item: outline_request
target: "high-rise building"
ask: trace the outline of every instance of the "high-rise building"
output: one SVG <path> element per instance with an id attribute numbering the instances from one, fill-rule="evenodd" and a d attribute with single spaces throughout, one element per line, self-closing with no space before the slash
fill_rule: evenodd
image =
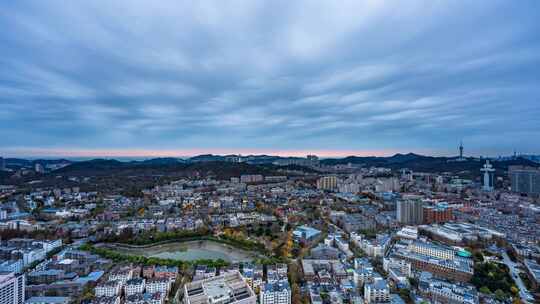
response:
<path id="1" fill-rule="evenodd" d="M 13 272 L 0 272 L 0 304 L 23 304 L 25 301 L 25 275 L 17 275 Z"/>
<path id="2" fill-rule="evenodd" d="M 522 166 L 509 166 L 509 172 L 511 183 L 511 188 L 514 192 L 532 195 L 540 195 L 540 169 L 538 168 Z"/>
<path id="3" fill-rule="evenodd" d="M 396 217 L 399 222 L 403 224 L 422 224 L 423 220 L 423 202 L 420 200 L 398 200 L 396 207 Z"/>
<path id="4" fill-rule="evenodd" d="M 335 176 L 323 176 L 317 180 L 317 188 L 321 190 L 335 190 L 337 187 L 337 177 Z"/>
<path id="5" fill-rule="evenodd" d="M 3 157 L 0 157 L 0 171 L 4 171 L 6 166 L 5 163 L 5 161 Z"/>

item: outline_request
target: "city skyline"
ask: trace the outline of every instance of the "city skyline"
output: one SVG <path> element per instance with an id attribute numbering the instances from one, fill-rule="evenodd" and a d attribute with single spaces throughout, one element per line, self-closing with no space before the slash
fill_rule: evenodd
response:
<path id="1" fill-rule="evenodd" d="M 465 3 L 411 1 L 398 10 L 394 4 L 379 1 L 331 3 L 317 2 L 258 2 L 240 1 L 232 3 L 122 2 L 64 3 L 20 1 L 4 5 L 0 18 L 0 26 L 11 29 L 0 34 L 0 139 L 0 155 L 9 157 L 48 156 L 98 157 L 143 156 L 191 156 L 199 154 L 264 154 L 288 156 L 318 155 L 322 157 L 365 156 L 385 156 L 401 153 L 447 156 L 457 156 L 460 139 L 465 143 L 465 155 L 476 156 L 512 155 L 514 150 L 526 154 L 540 154 L 539 136 L 540 92 L 539 86 L 540 40 L 537 35 L 540 10 L 538 2 L 481 1 Z"/>

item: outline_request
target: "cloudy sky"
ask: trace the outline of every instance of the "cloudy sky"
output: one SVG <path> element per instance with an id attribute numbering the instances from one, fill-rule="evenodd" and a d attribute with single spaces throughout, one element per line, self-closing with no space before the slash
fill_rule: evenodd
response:
<path id="1" fill-rule="evenodd" d="M 382 155 L 405 152 L 455 156 L 460 139 L 464 141 L 466 153 L 477 155 L 511 154 L 514 149 L 526 153 L 540 153 L 540 1 L 252 1 L 50 1 L 7 1 L 0 11 L 0 156 L 95 155 L 103 156 L 134 155 L 190 155 L 202 153 L 260 153 L 301 155 L 315 153 L 323 156 L 346 155 Z"/>

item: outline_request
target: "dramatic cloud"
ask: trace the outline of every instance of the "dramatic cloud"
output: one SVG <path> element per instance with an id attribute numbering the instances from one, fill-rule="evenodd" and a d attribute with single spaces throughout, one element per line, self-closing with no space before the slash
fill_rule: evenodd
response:
<path id="1" fill-rule="evenodd" d="M 467 152 L 486 155 L 509 154 L 515 149 L 531 153 L 540 151 L 540 5 L 537 1 L 407 1 L 401 2 L 363 1 L 61 1 L 14 1 L 3 4 L 0 13 L 0 143 L 0 154 L 95 153 L 132 155 L 136 153 L 162 155 L 208 152 L 256 152 L 301 154 L 313 151 L 326 155 L 407 152 L 454 154 L 459 141 L 463 139 Z"/>

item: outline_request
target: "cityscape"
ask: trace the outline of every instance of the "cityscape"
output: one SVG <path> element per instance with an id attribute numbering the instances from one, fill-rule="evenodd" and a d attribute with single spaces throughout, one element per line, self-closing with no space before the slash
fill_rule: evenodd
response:
<path id="1" fill-rule="evenodd" d="M 3 3 L 0 17 L 0 77 L 0 304 L 540 304 L 540 1 L 304 1 L 85 1 L 21 1 Z"/>
<path id="2" fill-rule="evenodd" d="M 534 303 L 538 297 L 540 273 L 540 204 L 540 163 L 521 156 L 486 159 L 466 156 L 462 143 L 455 157 L 429 157 L 410 153 L 384 157 L 319 158 L 315 154 L 304 157 L 283 157 L 263 155 L 202 155 L 190 158 L 160 158 L 126 162 L 111 160 L 70 161 L 65 159 L 31 160 L 0 158 L 3 179 L 0 189 L 2 205 L 0 214 L 2 290 L 9 290 L 17 303 L 346 303 L 500 303 L 519 300 L 524 303 Z"/>

